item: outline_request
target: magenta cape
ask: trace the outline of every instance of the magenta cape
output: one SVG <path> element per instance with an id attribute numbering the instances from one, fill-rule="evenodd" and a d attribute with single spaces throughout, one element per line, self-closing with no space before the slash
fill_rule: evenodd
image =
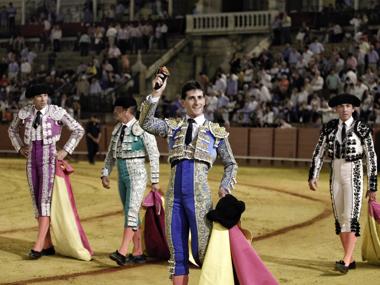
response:
<path id="1" fill-rule="evenodd" d="M 278 283 L 276 280 L 266 267 L 251 245 L 247 240 L 237 225 L 236 225 L 229 230 L 230 244 L 233 265 L 235 269 L 240 285 L 277 285 Z"/>
<path id="2" fill-rule="evenodd" d="M 214 222 L 212 231 L 201 273 L 199 285 L 260 285 L 278 285 L 277 281 L 265 266 L 250 244 L 246 239 L 239 227 L 236 225 L 230 229 L 225 228 L 218 223 Z M 237 280 L 234 280 L 233 268 L 235 269 Z"/>
<path id="3" fill-rule="evenodd" d="M 76 206 L 69 176 L 74 170 L 66 161 L 57 161 L 52 201 L 51 226 L 55 248 L 58 253 L 63 255 L 68 256 L 82 260 L 91 260 L 93 252 L 90 246 L 86 235 L 81 224 Z"/>
<path id="4" fill-rule="evenodd" d="M 367 222 L 363 233 L 362 254 L 362 259 L 367 262 L 373 264 L 380 265 L 380 204 L 375 201 L 369 201 L 368 206 Z"/>
<path id="5" fill-rule="evenodd" d="M 146 207 L 144 230 L 144 237 L 146 252 L 148 256 L 164 260 L 168 260 L 170 256 L 169 250 L 166 239 L 165 230 L 165 216 L 164 209 L 162 201 L 162 195 L 157 191 L 150 191 L 146 197 L 143 202 L 143 206 Z"/>

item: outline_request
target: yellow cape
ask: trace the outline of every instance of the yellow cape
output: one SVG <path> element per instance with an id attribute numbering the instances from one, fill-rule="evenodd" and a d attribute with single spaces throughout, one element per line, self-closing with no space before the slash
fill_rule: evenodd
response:
<path id="1" fill-rule="evenodd" d="M 233 269 L 230 248 L 229 230 L 225 228 L 218 223 L 213 223 L 213 227 L 205 258 L 203 264 L 200 278 L 199 285 L 234 285 Z"/>

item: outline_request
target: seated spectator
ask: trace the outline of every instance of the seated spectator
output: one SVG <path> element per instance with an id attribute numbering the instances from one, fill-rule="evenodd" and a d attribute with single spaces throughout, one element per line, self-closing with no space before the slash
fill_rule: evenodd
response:
<path id="1" fill-rule="evenodd" d="M 336 72 L 335 68 L 331 68 L 330 72 L 326 79 L 326 86 L 329 93 L 331 93 L 338 94 L 341 87 L 341 81 L 339 76 Z"/>
<path id="2" fill-rule="evenodd" d="M 314 92 L 318 92 L 322 90 L 324 85 L 324 80 L 321 75 L 320 77 L 320 73 L 317 69 L 314 73 L 314 75 L 310 83 L 311 85 L 311 90 Z"/>
<path id="3" fill-rule="evenodd" d="M 21 79 L 24 80 L 28 79 L 32 72 L 32 68 L 31 64 L 26 60 L 28 59 L 23 59 L 22 61 L 20 71 L 21 69 Z"/>
<path id="4" fill-rule="evenodd" d="M 314 38 L 313 42 L 311 43 L 310 43 L 309 47 L 310 51 L 314 54 L 320 54 L 325 51 L 323 44 L 319 42 L 318 38 Z"/>
<path id="5" fill-rule="evenodd" d="M 94 96 L 97 95 L 102 94 L 103 91 L 100 85 L 99 80 L 95 77 L 94 76 L 91 80 L 91 83 L 89 87 L 89 94 L 90 96 Z"/>

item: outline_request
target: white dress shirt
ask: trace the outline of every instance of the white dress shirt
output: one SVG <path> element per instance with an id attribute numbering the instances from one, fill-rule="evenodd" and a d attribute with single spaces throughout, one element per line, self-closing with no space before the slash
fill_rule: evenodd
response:
<path id="1" fill-rule="evenodd" d="M 206 120 L 204 114 L 202 114 L 194 118 L 191 118 L 196 122 L 194 123 L 193 121 L 192 138 L 193 139 L 197 136 L 199 129 L 199 127 L 203 125 Z M 186 122 L 189 118 L 190 120 L 190 116 L 186 115 Z"/>
<path id="2" fill-rule="evenodd" d="M 341 136 L 343 124 L 343 121 L 339 119 L 338 131 L 337 132 L 336 136 L 336 140 L 338 140 L 338 142 L 342 143 L 341 138 L 343 136 Z M 348 120 L 344 122 L 346 125 L 346 135 L 348 131 L 353 125 L 354 120 L 352 116 L 348 119 Z"/>

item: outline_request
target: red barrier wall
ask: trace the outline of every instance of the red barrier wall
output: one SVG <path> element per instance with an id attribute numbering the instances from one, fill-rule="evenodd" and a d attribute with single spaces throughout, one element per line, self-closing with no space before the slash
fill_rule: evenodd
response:
<path id="1" fill-rule="evenodd" d="M 319 135 L 320 130 L 316 128 L 296 128 L 284 129 L 262 128 L 230 128 L 229 140 L 233 151 L 236 156 L 249 156 L 264 157 L 287 158 L 293 158 L 310 159 Z M 7 131 L 9 125 L 0 125 L 0 150 L 13 150 Z M 112 131 L 114 125 L 107 125 L 102 128 L 102 135 L 100 145 L 100 152 L 106 152 Z M 376 153 L 380 154 L 380 129 L 374 129 L 374 137 Z M 157 142 L 160 152 L 164 153 L 168 153 L 166 140 L 157 136 Z M 69 136 L 69 131 L 65 128 L 62 133 L 61 142 L 57 145 L 62 146 L 66 142 Z M 86 152 L 86 142 L 84 137 L 76 150 Z"/>
<path id="2" fill-rule="evenodd" d="M 317 141 L 318 141 L 319 136 L 320 132 L 320 129 L 316 128 L 299 128 L 298 130 L 297 147 L 297 158 L 311 158 L 312 155 Z"/>

